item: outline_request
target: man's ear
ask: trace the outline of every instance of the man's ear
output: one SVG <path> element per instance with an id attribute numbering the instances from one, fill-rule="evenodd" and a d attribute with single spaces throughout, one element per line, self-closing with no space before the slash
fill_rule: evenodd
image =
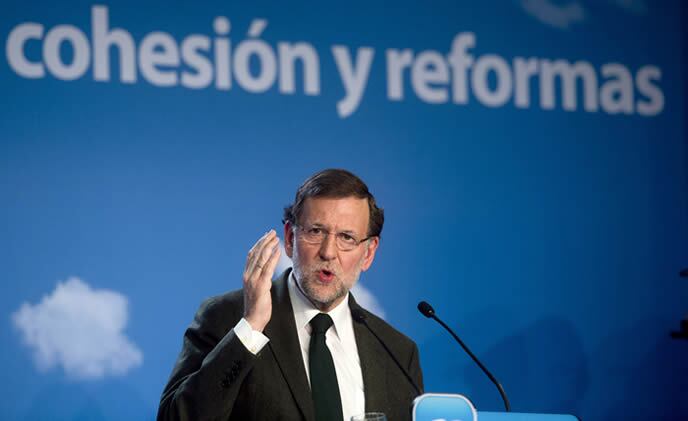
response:
<path id="1" fill-rule="evenodd" d="M 287 221 L 284 225 L 284 246 L 286 254 L 291 260 L 293 253 L 294 241 L 295 239 L 294 232 L 292 228 L 292 224 Z"/>
<path id="2" fill-rule="evenodd" d="M 374 237 L 367 241 L 366 249 L 363 261 L 363 265 L 362 265 L 360 270 L 365 271 L 372 265 L 377 249 L 379 245 L 380 237 Z"/>

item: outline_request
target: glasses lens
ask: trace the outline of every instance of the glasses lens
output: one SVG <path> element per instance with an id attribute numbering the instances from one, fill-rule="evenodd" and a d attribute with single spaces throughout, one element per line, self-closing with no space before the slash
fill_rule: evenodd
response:
<path id="1" fill-rule="evenodd" d="M 326 234 L 324 231 L 318 228 L 301 228 L 301 236 L 304 241 L 314 244 L 318 244 L 322 242 Z"/>
<path id="2" fill-rule="evenodd" d="M 340 250 L 347 251 L 352 250 L 359 244 L 357 240 L 351 236 L 347 234 L 337 234 L 337 244 Z"/>
<path id="3" fill-rule="evenodd" d="M 299 227 L 300 238 L 304 241 L 313 244 L 320 244 L 326 239 L 330 232 L 318 227 Z M 337 248 L 343 251 L 350 251 L 356 248 L 361 243 L 356 238 L 346 233 L 339 233 L 335 235 Z"/>

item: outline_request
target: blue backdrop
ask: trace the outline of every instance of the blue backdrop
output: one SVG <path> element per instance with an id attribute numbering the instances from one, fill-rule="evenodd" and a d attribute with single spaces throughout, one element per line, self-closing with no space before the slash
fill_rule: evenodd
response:
<path id="1" fill-rule="evenodd" d="M 387 212 L 383 238 L 374 266 L 363 275 L 357 296 L 419 344 L 427 391 L 464 393 L 479 410 L 499 410 L 502 402 L 490 383 L 440 328 L 416 313 L 415 304 L 427 299 L 499 377 L 517 411 L 573 413 L 583 419 L 688 419 L 688 341 L 670 340 L 669 333 L 688 312 L 688 285 L 676 275 L 688 262 L 688 185 L 686 139 L 686 10 L 680 1 L 441 1 L 384 3 L 239 2 L 3 2 L 1 7 L 0 108 L 0 272 L 1 346 L 0 418 L 11 420 L 87 420 L 153 419 L 160 394 L 181 346 L 181 336 L 203 298 L 240 287 L 245 253 L 263 232 L 280 226 L 281 212 L 305 177 L 322 168 L 345 167 L 362 176 Z"/>

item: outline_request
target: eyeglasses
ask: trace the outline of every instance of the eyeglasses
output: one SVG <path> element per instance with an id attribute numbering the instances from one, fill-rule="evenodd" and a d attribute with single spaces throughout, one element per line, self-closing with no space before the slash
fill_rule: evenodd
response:
<path id="1" fill-rule="evenodd" d="M 294 224 L 298 231 L 299 237 L 305 242 L 310 244 L 319 245 L 332 233 L 318 226 L 307 226 L 305 227 L 300 225 Z M 359 240 L 350 234 L 343 232 L 334 233 L 337 247 L 340 251 L 352 251 L 362 243 L 374 237 L 373 235 Z"/>

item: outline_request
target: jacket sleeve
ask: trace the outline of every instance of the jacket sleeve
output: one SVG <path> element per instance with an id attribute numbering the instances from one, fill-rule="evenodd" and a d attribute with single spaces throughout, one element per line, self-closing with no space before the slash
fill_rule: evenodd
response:
<path id="1" fill-rule="evenodd" d="M 411 356 L 408 367 L 408 372 L 418 386 L 420 390 L 421 394 L 424 393 L 424 388 L 422 372 L 420 365 L 418 346 L 414 343 L 413 343 Z"/>
<path id="2" fill-rule="evenodd" d="M 258 357 L 251 353 L 229 327 L 233 327 L 239 320 L 241 312 L 219 299 L 209 299 L 201 305 L 192 323 L 185 332 L 182 349 L 171 375 L 162 395 L 157 416 L 157 421 L 226 420 L 230 417 L 242 383 Z"/>

